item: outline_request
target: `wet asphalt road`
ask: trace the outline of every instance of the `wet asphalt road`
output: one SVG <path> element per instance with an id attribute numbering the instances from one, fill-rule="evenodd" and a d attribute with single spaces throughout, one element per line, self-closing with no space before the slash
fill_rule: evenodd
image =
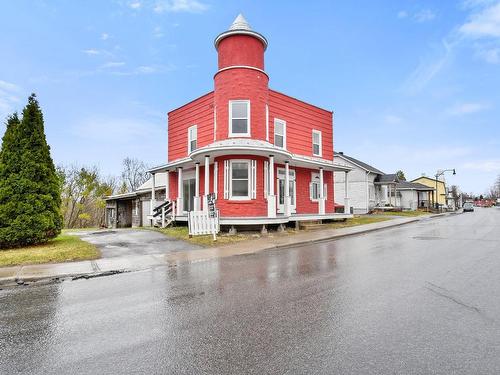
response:
<path id="1" fill-rule="evenodd" d="M 117 229 L 113 230 L 93 231 L 86 232 L 80 231 L 73 232 L 84 240 L 93 244 L 99 248 L 102 258 L 108 258 L 123 257 L 139 255 L 162 254 L 174 251 L 181 251 L 198 249 L 201 247 L 172 237 L 165 236 L 164 234 L 150 230 L 138 229 Z"/>
<path id="2" fill-rule="evenodd" d="M 61 374 L 79 373 L 86 374 L 134 373 L 155 374 L 500 374 L 500 209 L 480 209 L 475 212 L 427 221 L 331 242 L 189 265 L 87 280 L 69 281 L 54 285 L 24 287 L 0 291 L 0 373 Z"/>

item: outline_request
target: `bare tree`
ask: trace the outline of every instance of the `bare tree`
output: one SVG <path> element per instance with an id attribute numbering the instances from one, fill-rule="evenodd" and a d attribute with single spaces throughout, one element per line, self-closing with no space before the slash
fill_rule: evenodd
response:
<path id="1" fill-rule="evenodd" d="M 117 179 L 113 177 L 102 178 L 97 167 L 87 167 L 72 166 L 68 167 L 59 167 L 58 172 L 61 182 L 62 214 L 65 228 L 88 227 L 100 226 L 104 224 L 105 206 L 104 196 L 113 194 L 116 190 L 117 186 Z"/>
<path id="2" fill-rule="evenodd" d="M 137 159 L 128 157 L 123 160 L 123 170 L 121 176 L 123 185 L 120 189 L 121 192 L 125 192 L 125 190 L 129 192 L 135 191 L 139 186 L 146 182 L 149 177 L 147 170 L 148 169 L 145 163 Z"/>

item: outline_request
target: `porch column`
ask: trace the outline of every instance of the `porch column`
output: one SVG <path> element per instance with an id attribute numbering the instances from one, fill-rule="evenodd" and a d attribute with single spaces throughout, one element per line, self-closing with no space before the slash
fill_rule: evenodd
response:
<path id="1" fill-rule="evenodd" d="M 177 168 L 178 182 L 178 186 L 177 205 L 177 215 L 182 217 L 183 213 L 183 188 L 182 171 L 182 167 Z"/>
<path id="2" fill-rule="evenodd" d="M 155 173 L 152 173 L 152 185 L 151 192 L 150 211 L 150 215 L 153 215 L 153 211 L 156 205 L 155 194 Z"/>
<path id="3" fill-rule="evenodd" d="M 324 188 L 323 168 L 319 168 L 319 194 L 318 207 L 319 213 L 320 215 L 325 214 L 325 208 L 324 189 Z"/>
<path id="4" fill-rule="evenodd" d="M 267 198 L 268 206 L 268 217 L 271 218 L 275 218 L 276 216 L 276 197 L 274 193 L 274 156 L 270 154 L 269 159 L 269 182 L 268 186 L 269 190 Z"/>
<path id="5" fill-rule="evenodd" d="M 195 187 L 194 206 L 194 211 L 200 211 L 200 196 L 199 191 L 200 183 L 199 179 L 200 179 L 199 171 L 199 167 L 200 163 L 198 162 L 196 163 L 195 164 Z"/>
<path id="6" fill-rule="evenodd" d="M 210 177 L 209 175 L 210 169 L 209 171 L 210 162 L 210 158 L 207 154 L 207 156 L 205 156 L 204 177 L 204 186 L 203 207 L 203 211 L 208 212 L 208 197 L 207 199 L 209 192 L 209 181 Z"/>
<path id="7" fill-rule="evenodd" d="M 351 209 L 350 208 L 349 187 L 348 174 L 350 172 L 346 171 L 345 172 L 345 177 L 344 181 L 345 185 L 344 188 L 345 192 L 344 203 L 344 213 L 346 214 L 350 214 Z"/>
<path id="8" fill-rule="evenodd" d="M 290 208 L 291 206 L 291 198 L 289 194 L 289 181 L 290 183 L 289 174 L 289 162 L 285 160 L 285 177 L 284 198 L 284 215 L 286 216 L 290 216 L 291 212 Z"/>
<path id="9" fill-rule="evenodd" d="M 165 201 L 169 201 L 170 199 L 170 191 L 169 176 L 169 172 L 167 169 L 166 174 L 165 191 Z"/>

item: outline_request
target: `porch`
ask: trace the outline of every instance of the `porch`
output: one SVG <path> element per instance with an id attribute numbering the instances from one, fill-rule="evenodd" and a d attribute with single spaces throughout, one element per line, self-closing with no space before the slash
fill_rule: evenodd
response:
<path id="1" fill-rule="evenodd" d="M 245 140 L 233 140 L 229 142 L 221 142 L 194 151 L 186 158 L 177 160 L 151 170 L 151 198 L 149 219 L 153 220 L 161 215 L 172 221 L 187 221 L 189 212 L 209 212 L 208 196 L 213 194 L 217 207 L 220 211 L 220 225 L 280 224 L 305 220 L 342 219 L 351 217 L 349 195 L 345 197 L 343 206 L 344 212 L 336 214 L 333 199 L 333 171 L 345 172 L 345 185 L 348 192 L 348 173 L 350 169 L 325 159 L 299 156 L 263 141 Z M 165 201 L 156 202 L 155 193 L 159 187 L 165 189 Z M 168 213 L 157 211 L 158 207 L 168 201 L 172 202 Z M 156 183 L 156 174 L 166 174 L 165 182 L 159 186 Z M 331 196 L 326 196 L 329 189 Z"/>
<path id="2" fill-rule="evenodd" d="M 265 216 L 255 217 L 220 217 L 220 225 L 246 225 L 285 224 L 289 222 L 294 222 L 318 220 L 342 220 L 352 218 L 353 214 L 335 213 L 330 213 L 326 214 L 293 214 L 290 216 L 278 215 L 274 218 L 270 218 Z M 182 222 L 188 222 L 188 215 L 183 215 L 181 216 L 175 216 L 175 221 Z"/>

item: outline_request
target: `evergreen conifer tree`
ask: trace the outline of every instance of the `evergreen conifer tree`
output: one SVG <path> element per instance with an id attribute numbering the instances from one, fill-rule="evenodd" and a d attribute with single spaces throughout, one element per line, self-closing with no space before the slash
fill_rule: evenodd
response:
<path id="1" fill-rule="evenodd" d="M 60 182 L 50 154 L 50 148 L 45 139 L 43 116 L 35 95 L 31 94 L 20 121 L 15 114 L 9 118 L 0 153 L 0 248 L 6 248 L 46 242 L 59 234 L 62 226 L 60 189 Z"/>

